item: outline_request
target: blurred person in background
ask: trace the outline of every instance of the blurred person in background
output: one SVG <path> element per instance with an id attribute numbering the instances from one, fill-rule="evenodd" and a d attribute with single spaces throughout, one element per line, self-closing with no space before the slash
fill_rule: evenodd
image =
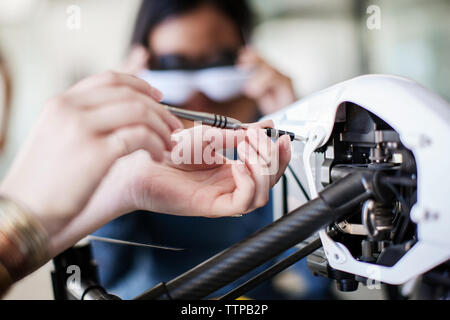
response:
<path id="1" fill-rule="evenodd" d="M 123 71 L 137 75 L 163 92 L 165 103 L 186 109 L 226 115 L 244 122 L 252 122 L 262 115 L 274 112 L 294 102 L 295 96 L 291 80 L 266 63 L 248 44 L 253 22 L 252 13 L 245 0 L 226 1 L 218 0 L 144 0 L 138 14 L 132 42 L 132 49 L 125 63 Z M 273 221 L 272 199 L 267 205 L 244 217 L 213 219 L 171 216 L 149 212 L 136 212 L 120 218 L 97 231 L 94 235 L 123 240 L 185 248 L 184 252 L 173 252 L 135 247 L 129 247 L 97 242 L 93 242 L 93 253 L 98 264 L 101 283 L 111 292 L 125 298 L 133 298 L 161 282 L 170 280 L 253 233 Z M 268 281 L 249 293 L 249 297 L 270 299 L 287 298 Z M 328 291 L 323 283 L 299 298 L 325 298 Z M 233 287 L 229 286 L 214 294 L 218 296 Z M 135 174 L 146 176 L 145 169 Z M 186 127 L 192 126 L 192 122 L 183 122 Z M 143 168 L 138 162 L 136 168 Z"/>
<path id="2" fill-rule="evenodd" d="M 123 71 L 138 75 L 149 82 L 155 83 L 165 95 L 164 102 L 192 110 L 220 113 L 247 122 L 252 121 L 260 116 L 272 113 L 292 103 L 296 100 L 291 80 L 266 62 L 250 47 L 248 42 L 251 35 L 254 17 L 250 8 L 245 0 L 230 1 L 208 0 L 174 0 L 166 1 L 144 0 L 138 15 L 132 41 L 133 46 L 130 54 L 126 61 Z"/>

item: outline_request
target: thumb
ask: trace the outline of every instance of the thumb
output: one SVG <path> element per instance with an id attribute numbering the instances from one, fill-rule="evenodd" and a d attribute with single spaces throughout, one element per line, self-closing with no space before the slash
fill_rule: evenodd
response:
<path id="1" fill-rule="evenodd" d="M 228 208 L 232 207 L 235 214 L 242 214 L 248 212 L 249 209 L 252 203 L 255 192 L 255 184 L 251 176 L 251 174 L 244 163 L 234 163 L 232 166 L 232 174 L 235 181 L 236 187 L 234 191 L 231 196 L 231 203 L 228 204 Z"/>

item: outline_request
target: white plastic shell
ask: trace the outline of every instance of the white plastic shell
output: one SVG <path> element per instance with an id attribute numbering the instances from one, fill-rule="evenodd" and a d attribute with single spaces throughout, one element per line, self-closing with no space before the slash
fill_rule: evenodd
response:
<path id="1" fill-rule="evenodd" d="M 411 218 L 418 226 L 418 242 L 393 267 L 384 267 L 355 260 L 345 246 L 334 241 L 321 232 L 322 241 L 330 264 L 333 268 L 390 284 L 402 284 L 415 277 L 450 259 L 450 186 L 450 104 L 434 92 L 410 80 L 395 76 L 385 75 L 365 75 L 346 81 L 307 97 L 280 111 L 264 118 L 274 120 L 276 128 L 291 131 L 300 136 L 310 138 L 304 149 L 303 165 L 306 171 L 311 194 L 316 195 L 319 187 L 312 178 L 312 170 L 309 159 L 313 148 L 322 146 L 329 138 L 333 130 L 338 108 L 343 102 L 351 102 L 371 112 L 381 118 L 397 131 L 403 144 L 413 152 L 417 166 L 417 202 L 411 210 Z"/>

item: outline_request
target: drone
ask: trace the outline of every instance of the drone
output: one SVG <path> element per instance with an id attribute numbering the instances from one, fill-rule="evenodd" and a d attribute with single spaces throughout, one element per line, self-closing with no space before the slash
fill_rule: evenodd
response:
<path id="1" fill-rule="evenodd" d="M 450 299 L 450 237 L 446 234 L 450 229 L 450 210 L 448 204 L 450 173 L 450 104 L 439 95 L 411 80 L 391 75 L 365 75 L 338 84 L 307 97 L 280 111 L 265 117 L 273 120 L 276 128 L 290 132 L 301 138 L 303 145 L 300 161 L 291 161 L 289 168 L 294 175 L 293 165 L 305 173 L 306 182 L 294 177 L 309 201 L 289 212 L 283 212 L 280 218 L 257 232 L 172 280 L 164 282 L 135 298 L 139 300 L 184 300 L 205 299 L 216 291 L 292 248 L 297 250 L 218 299 L 231 300 L 239 297 L 302 259 L 307 259 L 307 265 L 313 274 L 335 280 L 339 291 L 356 291 L 360 283 L 367 286 L 378 282 L 389 288 L 393 298 L 432 299 Z M 118 299 L 99 285 L 95 266 L 88 246 L 78 246 L 65 251 L 54 259 L 55 269 L 52 274 L 55 299 L 86 299 L 105 300 Z M 83 278 L 76 286 L 68 286 L 66 268 L 74 264 L 81 266 Z"/>

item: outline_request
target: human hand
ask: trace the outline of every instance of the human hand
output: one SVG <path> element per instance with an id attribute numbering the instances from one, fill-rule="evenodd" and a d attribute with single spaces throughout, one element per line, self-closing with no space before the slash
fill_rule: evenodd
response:
<path id="1" fill-rule="evenodd" d="M 256 100 L 261 113 L 265 115 L 273 113 L 295 102 L 296 98 L 291 79 L 281 73 L 262 59 L 253 49 L 247 47 L 241 51 L 238 61 L 238 65 L 242 68 L 253 71 L 250 79 L 247 83 L 244 89 L 244 93 L 249 97 Z"/>
<path id="2" fill-rule="evenodd" d="M 161 100 L 161 94 L 143 81 L 131 76 L 109 72 L 85 79 L 66 92 L 48 102 L 37 123 L 1 185 L 0 193 L 25 206 L 42 224 L 50 236 L 65 228 L 74 217 L 81 212 L 105 175 L 116 160 L 140 149 L 145 149 L 152 158 L 152 162 L 162 161 L 164 150 L 172 150 L 171 133 L 182 126 L 180 122 L 154 100 Z"/>
<path id="3" fill-rule="evenodd" d="M 152 171 L 165 173 L 146 178 L 139 185 L 146 186 L 139 191 L 144 195 L 140 199 L 148 199 L 136 204 L 138 208 L 147 205 L 148 210 L 173 214 L 212 217 L 221 217 L 247 213 L 265 205 L 269 198 L 269 191 L 282 175 L 290 159 L 290 137 L 282 137 L 276 143 L 272 142 L 261 128 L 273 127 L 272 121 L 267 121 L 251 125 L 249 129 L 236 131 L 224 130 L 203 126 L 184 131 L 180 134 L 181 138 L 171 153 L 171 160 L 160 164 L 154 164 L 161 169 Z M 228 160 L 221 154 L 220 149 L 237 148 L 240 160 Z M 201 142 L 203 147 L 195 150 Z M 195 160 L 196 155 L 198 159 L 203 158 L 201 162 Z M 187 157 L 184 155 L 191 149 Z M 197 135 L 195 130 L 201 131 Z"/>
<path id="4" fill-rule="evenodd" d="M 230 216 L 249 212 L 265 204 L 269 196 L 269 190 L 282 175 L 290 159 L 290 138 L 284 135 L 275 144 L 266 136 L 264 130 L 259 129 L 273 126 L 271 120 L 251 125 L 251 130 L 225 130 L 203 126 L 185 130 L 176 134 L 178 142 L 170 154 L 166 152 L 165 162 L 155 163 L 145 151 L 139 151 L 124 157 L 116 162 L 82 214 L 72 221 L 71 226 L 61 231 L 56 239 L 55 244 L 59 251 L 78 241 L 76 229 L 83 229 L 90 233 L 112 220 L 124 214 L 137 210 L 145 210 L 178 215 L 214 217 Z M 236 148 L 242 161 L 227 160 L 218 152 L 225 147 Z M 201 155 L 200 161 L 194 162 L 196 153 Z"/>

